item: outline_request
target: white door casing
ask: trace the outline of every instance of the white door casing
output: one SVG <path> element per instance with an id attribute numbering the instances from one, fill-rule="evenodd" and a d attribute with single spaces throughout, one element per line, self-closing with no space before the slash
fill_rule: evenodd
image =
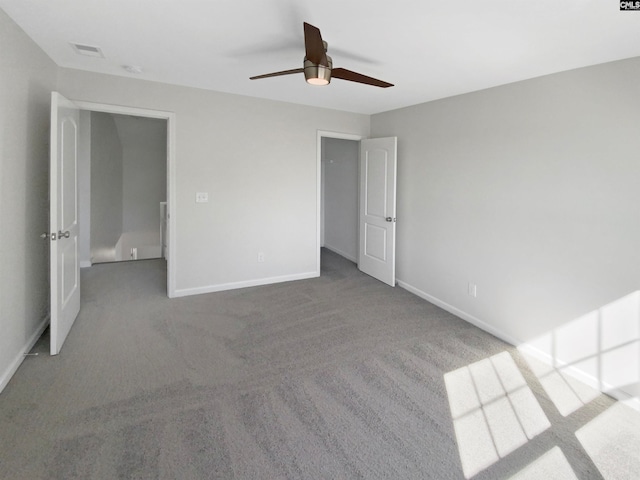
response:
<path id="1" fill-rule="evenodd" d="M 78 235 L 79 231 L 78 218 L 78 197 L 77 186 L 79 109 L 71 102 L 57 92 L 52 92 L 51 109 L 50 180 L 50 287 L 51 291 L 50 352 L 53 356 L 58 354 L 80 310 L 80 275 Z"/>
<path id="2" fill-rule="evenodd" d="M 381 138 L 362 140 L 360 154 L 359 248 L 358 268 L 365 273 L 391 286 L 395 286 L 395 246 L 396 224 L 396 184 L 397 162 L 397 137 Z"/>

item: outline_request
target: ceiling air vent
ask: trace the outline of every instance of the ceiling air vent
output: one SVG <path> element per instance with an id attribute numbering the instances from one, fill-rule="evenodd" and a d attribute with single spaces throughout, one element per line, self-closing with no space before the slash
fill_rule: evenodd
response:
<path id="1" fill-rule="evenodd" d="M 104 58 L 104 55 L 99 47 L 81 44 L 75 43 L 70 43 L 76 53 L 80 55 L 90 56 L 95 57 Z"/>

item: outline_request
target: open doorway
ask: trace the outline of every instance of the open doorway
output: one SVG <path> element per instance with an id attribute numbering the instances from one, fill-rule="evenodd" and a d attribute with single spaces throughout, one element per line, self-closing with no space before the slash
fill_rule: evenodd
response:
<path id="1" fill-rule="evenodd" d="M 333 132 L 318 132 L 318 160 L 319 196 L 318 200 L 319 208 L 318 270 L 320 274 L 321 249 L 325 248 L 357 264 L 358 254 L 358 203 L 359 181 L 359 166 L 360 136 Z"/>
<path id="2" fill-rule="evenodd" d="M 358 185 L 359 181 L 358 172 L 359 141 L 325 137 L 322 139 L 321 178 L 322 201 L 321 206 L 321 247 L 328 249 L 357 264 L 358 250 Z"/>
<path id="3" fill-rule="evenodd" d="M 175 204 L 175 114 L 136 108 L 76 101 L 76 105 L 80 108 L 78 162 L 79 210 L 80 232 L 79 236 L 81 267 L 87 267 L 97 263 L 151 259 L 163 259 L 167 261 L 163 283 L 167 284 L 167 295 L 173 298 L 175 290 L 175 259 L 172 250 L 175 220 L 171 207 Z"/>
<path id="4" fill-rule="evenodd" d="M 90 143 L 88 147 L 89 155 L 82 155 L 83 168 L 80 182 L 81 208 L 84 219 L 80 235 L 80 251 L 81 265 L 88 266 L 99 263 L 163 258 L 166 233 L 165 225 L 167 184 L 167 120 L 111 113 L 82 111 L 80 115 L 81 137 Z"/>
<path id="5" fill-rule="evenodd" d="M 396 198 L 397 154 L 397 137 L 390 137 L 367 139 L 354 135 L 319 131 L 317 139 L 317 178 L 318 232 L 317 273 L 321 275 L 321 251 L 324 247 L 356 263 L 361 271 L 391 286 L 395 286 Z"/>

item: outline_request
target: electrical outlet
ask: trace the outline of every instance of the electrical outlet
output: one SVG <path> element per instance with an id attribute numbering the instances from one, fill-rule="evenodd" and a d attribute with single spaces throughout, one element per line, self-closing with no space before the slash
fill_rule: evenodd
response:
<path id="1" fill-rule="evenodd" d="M 264 252 L 258 252 L 257 257 L 257 261 L 258 263 L 262 263 L 265 262 L 265 257 Z"/>
<path id="2" fill-rule="evenodd" d="M 472 283 L 469 283 L 468 286 L 468 294 L 473 297 L 476 298 L 477 296 L 477 288 L 476 284 Z"/>
<path id="3" fill-rule="evenodd" d="M 196 203 L 207 203 L 208 201 L 208 193 L 206 192 L 196 192 Z"/>

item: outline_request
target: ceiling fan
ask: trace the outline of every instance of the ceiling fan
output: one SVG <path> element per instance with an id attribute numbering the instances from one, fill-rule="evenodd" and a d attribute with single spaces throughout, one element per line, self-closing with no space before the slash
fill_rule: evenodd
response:
<path id="1" fill-rule="evenodd" d="M 314 26 L 304 22 L 304 31 L 306 55 L 304 59 L 303 68 L 294 69 L 250 77 L 251 80 L 301 73 L 304 73 L 307 83 L 314 85 L 328 85 L 333 77 L 349 81 L 386 88 L 393 86 L 393 84 L 357 73 L 343 68 L 333 68 L 332 59 L 327 54 L 327 43 L 322 40 L 320 30 Z"/>

